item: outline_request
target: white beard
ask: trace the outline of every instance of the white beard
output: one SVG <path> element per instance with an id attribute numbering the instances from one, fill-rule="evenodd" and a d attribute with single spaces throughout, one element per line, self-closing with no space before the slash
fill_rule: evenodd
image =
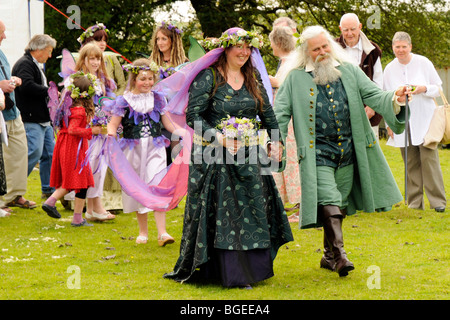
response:
<path id="1" fill-rule="evenodd" d="M 313 73 L 314 77 L 313 80 L 316 84 L 321 85 L 325 85 L 337 81 L 341 75 L 341 71 L 336 68 L 333 64 L 334 60 L 329 54 L 325 54 L 317 57 L 314 63 L 314 69 Z M 325 55 L 329 58 L 323 59 Z"/>

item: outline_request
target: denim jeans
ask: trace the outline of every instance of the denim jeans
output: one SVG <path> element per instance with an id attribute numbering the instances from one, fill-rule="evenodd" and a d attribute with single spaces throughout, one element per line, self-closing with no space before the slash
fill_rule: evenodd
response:
<path id="1" fill-rule="evenodd" d="M 26 133 L 28 146 L 28 175 L 30 174 L 37 163 L 39 162 L 39 169 L 42 193 L 51 193 L 55 190 L 50 185 L 50 176 L 53 152 L 55 144 L 53 128 L 52 126 L 42 126 L 41 124 L 28 122 L 24 122 L 24 125 Z"/>

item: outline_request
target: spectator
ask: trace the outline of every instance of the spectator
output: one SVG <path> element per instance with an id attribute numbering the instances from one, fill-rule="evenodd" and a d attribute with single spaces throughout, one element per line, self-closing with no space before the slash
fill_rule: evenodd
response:
<path id="1" fill-rule="evenodd" d="M 442 82 L 436 70 L 430 60 L 423 56 L 411 52 L 412 44 L 410 36 L 405 32 L 398 32 L 393 36 L 392 47 L 396 58 L 386 66 L 384 73 L 384 86 L 387 91 L 399 86 L 409 84 L 413 86 L 412 94 L 414 98 L 409 105 L 411 111 L 409 125 L 407 153 L 407 200 L 409 208 L 424 209 L 424 199 L 423 194 L 424 188 L 431 207 L 438 212 L 445 212 L 446 198 L 442 171 L 440 166 L 438 150 L 423 147 L 424 137 L 428 130 L 435 108 L 433 98 L 439 96 L 439 89 Z M 405 158 L 405 134 L 396 134 L 388 127 L 388 133 L 393 141 L 393 145 L 400 148 L 402 157 Z"/>
<path id="2" fill-rule="evenodd" d="M 289 216 L 289 222 L 299 222 L 299 214 L 298 210 L 301 197 L 301 189 L 298 162 L 295 139 L 293 129 L 292 121 L 291 120 L 288 130 L 288 135 L 286 139 L 286 169 L 282 172 L 274 172 L 273 176 L 282 199 L 285 206 L 285 210 L 288 211 L 297 210 L 296 212 Z M 274 55 L 280 58 L 279 68 L 285 59 L 295 48 L 295 43 L 296 39 L 292 33 L 292 29 L 286 26 L 278 26 L 273 28 L 272 32 L 269 35 L 270 42 Z M 276 74 L 275 77 L 268 76 L 274 89 L 274 96 L 279 86 L 279 82 Z M 287 208 L 285 204 L 290 203 L 294 205 L 292 208 Z"/>
<path id="3" fill-rule="evenodd" d="M 353 62 L 361 68 L 364 72 L 379 88 L 383 88 L 383 78 L 381 60 L 381 50 L 377 44 L 369 40 L 366 35 L 362 32 L 362 26 L 357 15 L 353 13 L 348 13 L 341 16 L 340 24 L 341 36 L 337 40 L 349 55 Z M 379 132 L 379 124 L 382 118 L 381 114 L 377 114 L 370 106 L 365 106 L 365 110 L 375 134 L 378 140 Z"/>
<path id="4" fill-rule="evenodd" d="M 0 49 L 0 88 L 5 94 L 5 110 L 2 111 L 7 128 L 8 144 L 3 143 L 3 156 L 6 176 L 7 192 L 3 197 L 2 210 L 6 207 L 36 208 L 36 202 L 28 200 L 23 197 L 27 190 L 27 174 L 28 162 L 27 155 L 28 151 L 26 134 L 19 110 L 16 105 L 14 91 L 18 87 L 22 84 L 22 80 L 16 76 L 11 76 L 9 63 L 4 53 Z M 6 27 L 4 23 L 0 20 L 0 44 L 6 37 L 5 33 Z"/>
<path id="5" fill-rule="evenodd" d="M 40 35 L 36 35 L 29 41 L 28 45 L 25 49 L 25 53 L 15 64 L 12 70 L 12 74 L 22 79 L 22 85 L 15 90 L 15 94 L 17 106 L 20 110 L 26 133 L 28 148 L 28 170 L 28 176 L 39 161 L 39 171 L 41 182 L 42 199 L 46 199 L 53 193 L 54 189 L 50 187 L 50 175 L 54 145 L 54 134 L 47 105 L 48 93 L 48 83 L 44 72 L 40 65 L 45 63 L 51 57 L 53 49 L 56 47 L 56 40 L 45 34 Z"/>

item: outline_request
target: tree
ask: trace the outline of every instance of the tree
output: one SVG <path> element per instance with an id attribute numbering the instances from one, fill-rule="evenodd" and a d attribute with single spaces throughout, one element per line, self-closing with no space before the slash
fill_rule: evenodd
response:
<path id="1" fill-rule="evenodd" d="M 283 14 L 296 20 L 300 33 L 305 26 L 317 24 L 323 25 L 335 36 L 339 36 L 339 20 L 344 13 L 353 12 L 357 14 L 363 24 L 363 30 L 369 38 L 378 44 L 383 51 L 383 64 L 393 59 L 391 40 L 396 31 L 406 31 L 411 35 L 413 42 L 413 52 L 427 56 L 437 68 L 450 67 L 450 57 L 448 50 L 450 41 L 447 32 L 450 20 L 449 5 L 445 0 L 417 0 L 413 1 L 375 0 L 324 0 L 216 0 L 212 1 L 190 0 L 198 18 L 184 24 L 183 42 L 187 51 L 189 45 L 188 36 L 192 35 L 196 38 L 209 36 L 218 37 L 226 29 L 237 26 L 249 30 L 255 29 L 264 36 L 266 45 L 261 51 L 269 73 L 273 74 L 278 61 L 272 54 L 268 39 L 274 20 Z M 149 44 L 156 23 L 151 15 L 159 9 L 171 10 L 174 0 L 116 0 L 102 1 L 76 0 L 81 13 L 81 25 L 85 28 L 98 22 L 103 22 L 111 32 L 108 44 L 131 61 L 137 57 L 136 51 L 150 52 Z M 59 42 L 54 52 L 58 55 L 64 47 L 76 52 L 80 45 L 75 41 L 83 31 L 79 29 L 67 29 L 66 18 L 48 6 L 45 6 L 45 32 L 51 35 Z M 59 61 L 51 58 L 47 64 L 49 79 L 59 82 Z M 52 4 L 65 13 L 68 5 L 66 0 L 53 0 Z"/>
<path id="2" fill-rule="evenodd" d="M 79 8 L 78 12 L 70 12 L 66 14 L 70 17 L 79 13 L 80 24 L 84 29 L 99 22 L 104 23 L 109 30 L 110 34 L 108 45 L 115 50 L 131 61 L 138 57 L 137 51 L 149 53 L 149 44 L 155 26 L 155 22 L 152 15 L 154 11 L 162 6 L 171 4 L 174 0 L 156 0 L 152 1 L 146 0 L 135 0 L 131 1 L 125 0 L 93 1 L 87 0 L 78 0 L 75 5 Z M 60 54 L 64 47 L 75 53 L 81 47 L 77 40 L 83 31 L 81 28 L 72 28 L 75 23 L 69 23 L 70 27 L 66 24 L 68 19 L 49 6 L 44 6 L 45 26 L 45 32 L 55 38 L 58 42 L 54 52 L 56 56 Z M 57 74 L 60 70 L 60 60 L 54 58 L 47 61 L 47 73 L 49 79 L 59 83 L 61 79 Z M 64 13 L 65 13 L 69 6 L 65 0 L 53 0 L 51 4 Z"/>

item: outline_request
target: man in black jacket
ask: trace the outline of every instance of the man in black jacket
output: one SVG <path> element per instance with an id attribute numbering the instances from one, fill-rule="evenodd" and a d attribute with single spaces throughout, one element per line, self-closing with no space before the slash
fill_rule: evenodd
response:
<path id="1" fill-rule="evenodd" d="M 45 63 L 51 57 L 53 49 L 56 47 L 56 40 L 47 35 L 35 35 L 30 41 L 25 49 L 25 53 L 15 64 L 12 70 L 12 74 L 22 79 L 22 85 L 15 90 L 16 103 L 21 113 L 26 132 L 28 148 L 28 176 L 39 161 L 42 195 L 44 199 L 54 191 L 50 186 L 50 175 L 54 145 L 54 134 L 47 105 L 48 97 L 48 85 L 46 77 L 43 70 L 40 65 Z"/>

